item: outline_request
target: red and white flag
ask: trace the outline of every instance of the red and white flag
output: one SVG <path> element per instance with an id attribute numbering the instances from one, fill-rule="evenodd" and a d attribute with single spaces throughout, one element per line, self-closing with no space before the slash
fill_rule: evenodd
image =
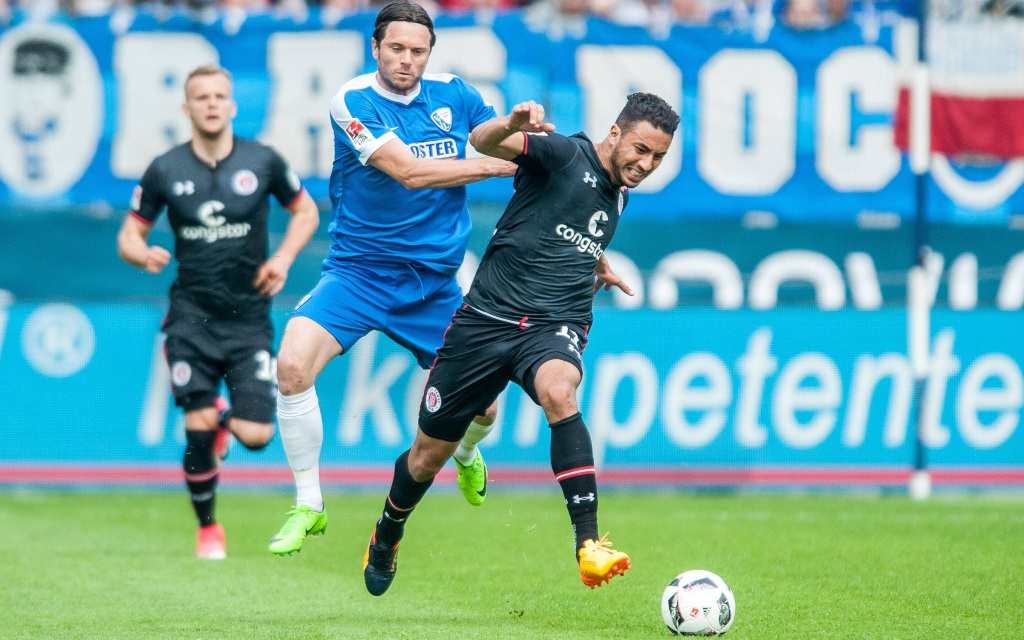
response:
<path id="1" fill-rule="evenodd" d="M 1024 157 L 1024 23 L 1017 20 L 993 20 L 968 23 L 930 21 L 927 46 L 931 93 L 930 102 L 931 112 L 930 135 L 932 151 L 948 155 L 980 154 L 1006 158 Z M 894 120 L 895 144 L 902 149 L 909 149 L 910 95 L 908 73 L 903 73 Z M 900 71 L 907 71 L 916 60 L 916 47 L 896 47 Z"/>

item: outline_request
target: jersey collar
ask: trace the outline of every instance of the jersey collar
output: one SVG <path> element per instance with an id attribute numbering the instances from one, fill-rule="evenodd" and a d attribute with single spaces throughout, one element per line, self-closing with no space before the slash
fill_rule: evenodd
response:
<path id="1" fill-rule="evenodd" d="M 396 94 L 385 89 L 378 81 L 376 72 L 373 72 L 371 86 L 377 94 L 386 99 L 406 105 L 410 104 L 420 93 L 422 86 L 422 79 L 418 82 L 414 91 L 407 95 Z"/>

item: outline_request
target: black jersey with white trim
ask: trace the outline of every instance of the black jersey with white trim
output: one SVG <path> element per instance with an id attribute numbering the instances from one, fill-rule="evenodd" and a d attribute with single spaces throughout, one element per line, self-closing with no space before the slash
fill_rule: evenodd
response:
<path id="1" fill-rule="evenodd" d="M 513 161 L 519 165 L 514 182 L 515 192 L 499 221 L 465 301 L 474 308 L 495 316 L 519 322 L 570 321 L 585 325 L 591 325 L 595 265 L 613 238 L 621 214 L 628 200 L 628 192 L 612 185 L 593 144 L 583 132 L 568 137 L 550 132 L 546 135 L 527 135 L 525 151 Z"/>
<path id="2" fill-rule="evenodd" d="M 253 285 L 258 268 L 267 259 L 268 245 L 267 221 L 270 207 L 268 197 L 272 195 L 284 206 L 292 204 L 302 191 L 300 180 L 277 151 L 257 142 L 235 137 L 231 153 L 213 167 L 196 157 L 190 142 L 177 146 L 154 160 L 144 174 L 133 195 L 131 206 L 132 214 L 147 224 L 154 224 L 165 206 L 175 238 L 174 254 L 178 262 L 177 277 L 171 289 L 171 301 L 168 321 L 181 314 L 199 314 L 210 317 L 261 320 L 267 317 L 271 299 L 258 293 Z"/>

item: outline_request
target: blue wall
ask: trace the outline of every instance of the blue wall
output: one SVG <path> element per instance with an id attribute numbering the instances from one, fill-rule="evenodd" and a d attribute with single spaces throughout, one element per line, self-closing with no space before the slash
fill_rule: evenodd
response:
<path id="1" fill-rule="evenodd" d="M 667 311 L 599 309 L 585 358 L 587 373 L 580 403 L 593 434 L 599 464 L 639 475 L 652 470 L 737 469 L 824 469 L 865 471 L 909 469 L 913 448 L 912 383 L 905 351 L 905 315 L 898 310 L 828 312 L 793 307 L 766 312 L 684 308 Z M 172 466 L 183 450 L 179 413 L 171 403 L 157 329 L 163 307 L 146 304 L 13 304 L 0 310 L 0 419 L 6 435 L 0 441 L 0 479 L 24 465 Z M 932 361 L 924 432 L 931 462 L 943 468 L 976 472 L 1012 470 L 1019 475 L 1024 438 L 1019 425 L 1024 396 L 1024 352 L 1017 315 L 995 311 L 936 312 L 933 320 Z M 349 466 L 386 468 L 411 442 L 424 375 L 406 352 L 374 333 L 328 367 L 317 386 L 325 421 L 324 466 L 329 469 Z M 505 398 L 500 426 L 485 445 L 496 468 L 537 469 L 547 465 L 548 439 L 542 414 L 514 387 Z M 261 455 L 239 451 L 233 465 L 257 464 L 286 471 L 282 448 L 277 440 Z M 274 319 L 282 325 L 286 313 L 278 310 Z"/>

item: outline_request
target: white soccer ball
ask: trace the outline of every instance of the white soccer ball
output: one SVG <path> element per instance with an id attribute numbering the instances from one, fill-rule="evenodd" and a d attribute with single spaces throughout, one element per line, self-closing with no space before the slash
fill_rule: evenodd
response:
<path id="1" fill-rule="evenodd" d="M 688 636 L 715 636 L 723 634 L 730 629 L 734 619 L 736 606 L 732 590 L 720 576 L 705 570 L 691 570 L 678 575 L 665 589 L 662 598 L 662 614 L 665 623 L 674 634 Z"/>

